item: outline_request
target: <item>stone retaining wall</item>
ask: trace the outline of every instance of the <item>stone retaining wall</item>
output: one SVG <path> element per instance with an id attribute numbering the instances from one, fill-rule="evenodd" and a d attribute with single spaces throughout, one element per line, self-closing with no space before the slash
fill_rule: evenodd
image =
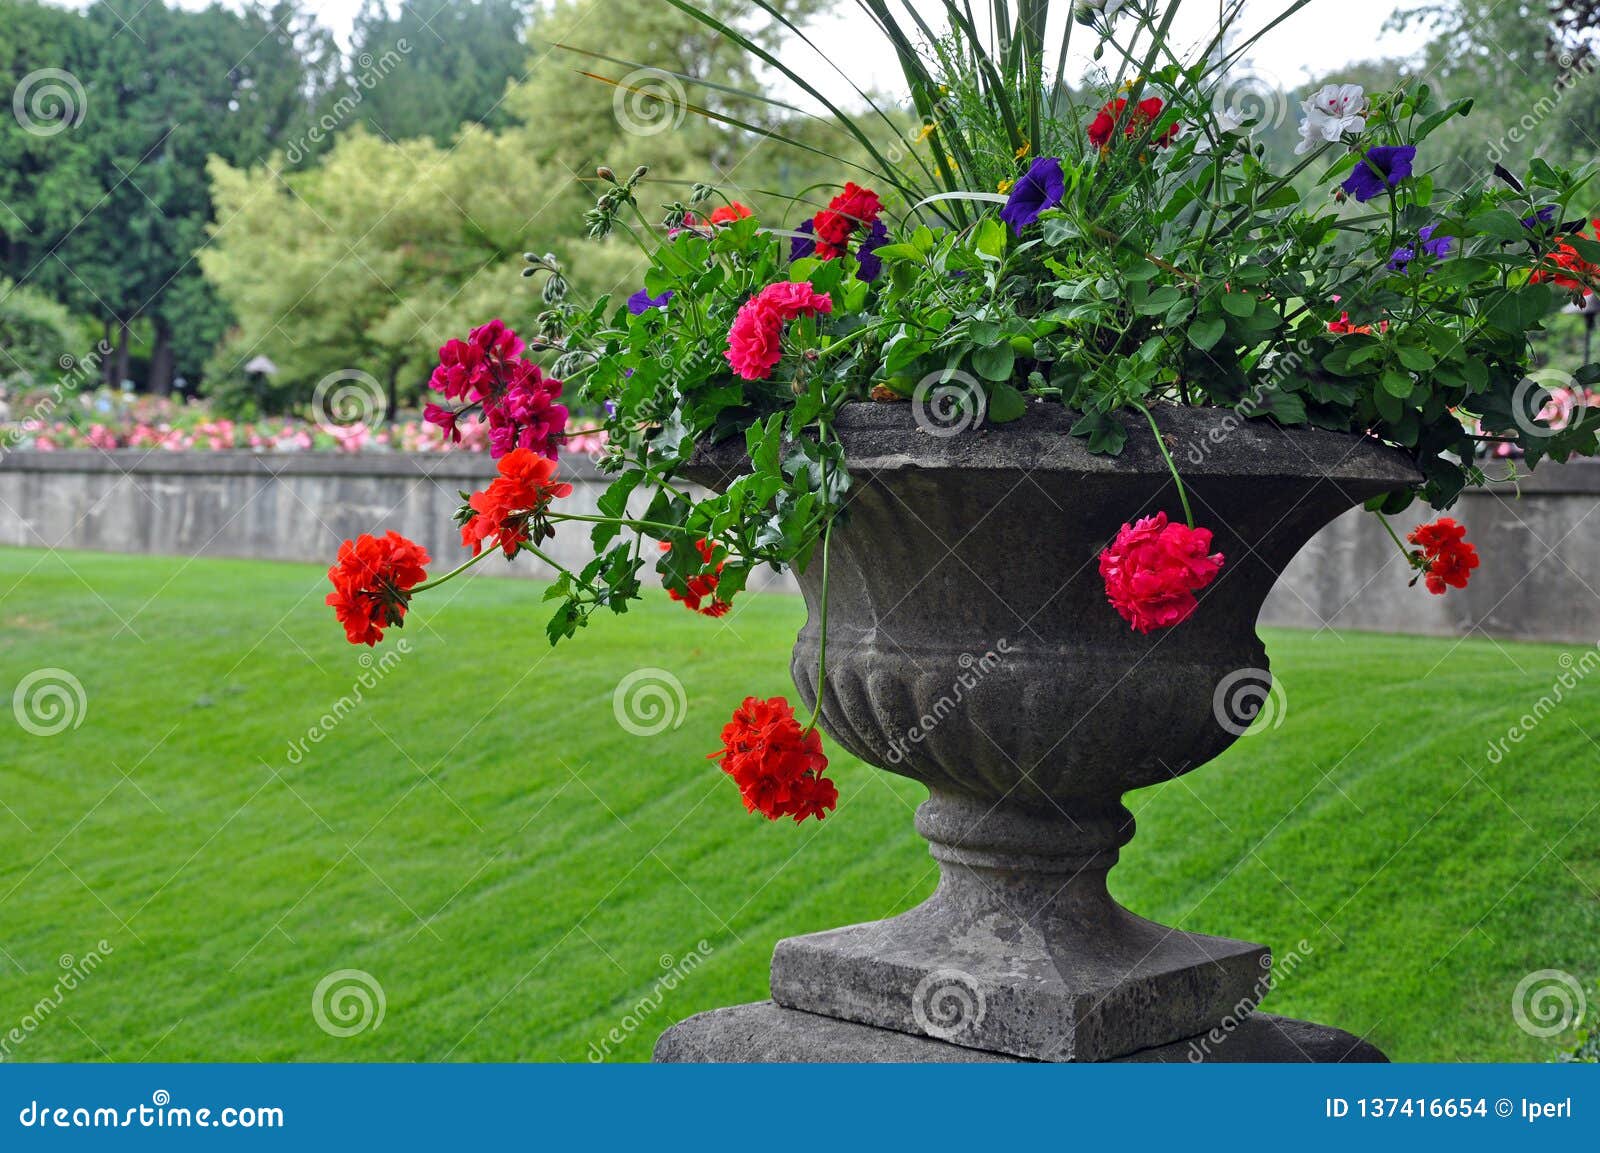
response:
<path id="1" fill-rule="evenodd" d="M 179 555 L 329 562 L 342 539 L 388 527 L 422 543 L 438 558 L 462 555 L 452 518 L 461 490 L 481 487 L 493 469 L 486 456 L 463 454 L 265 454 L 71 450 L 47 453 L 13 452 L 0 461 L 0 545 Z M 1600 460 L 1543 468 L 1513 492 L 1470 492 L 1454 510 L 1485 559 L 1469 588 L 1438 597 L 1406 586 L 1411 574 L 1375 519 L 1357 511 L 1334 522 L 1297 558 L 1265 606 L 1265 624 L 1456 635 L 1477 631 L 1496 637 L 1587 642 L 1600 640 L 1600 527 Z M 562 471 L 575 485 L 567 507 L 591 513 L 606 481 L 585 459 L 568 459 Z M 583 562 L 585 535 L 571 530 L 558 534 L 552 552 L 565 563 Z M 547 577 L 541 566 L 522 558 L 513 566 L 490 560 L 478 572 Z M 784 580 L 759 580 L 752 585 L 790 587 Z M 1407 528 L 1416 518 L 1407 514 L 1397 524 Z"/>

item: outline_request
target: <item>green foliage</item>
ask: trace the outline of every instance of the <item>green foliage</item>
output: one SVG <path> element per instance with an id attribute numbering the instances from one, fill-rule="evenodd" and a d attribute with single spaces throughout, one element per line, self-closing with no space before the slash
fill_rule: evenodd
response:
<path id="1" fill-rule="evenodd" d="M 44 294 L 16 284 L 0 275 L 0 386 L 12 389 L 23 389 L 55 379 L 62 374 L 62 357 L 79 355 L 80 337 L 67 310 Z"/>
<path id="2" fill-rule="evenodd" d="M 393 11 L 379 0 L 366 0 L 352 29 L 352 70 L 347 89 L 361 100 L 359 122 L 375 134 L 391 141 L 427 137 L 445 147 L 465 124 L 500 127 L 511 120 L 503 102 L 508 83 L 525 74 L 528 54 L 522 35 L 529 18 L 530 0 L 405 0 Z M 393 81 L 379 69 L 386 52 L 404 56 Z"/>

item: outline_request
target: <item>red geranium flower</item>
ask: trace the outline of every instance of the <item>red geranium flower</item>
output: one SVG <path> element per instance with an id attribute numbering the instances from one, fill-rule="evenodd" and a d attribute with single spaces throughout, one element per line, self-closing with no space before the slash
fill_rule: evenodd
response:
<path id="1" fill-rule="evenodd" d="M 391 530 L 382 539 L 364 533 L 354 541 L 346 540 L 340 548 L 336 564 L 327 572 L 335 591 L 324 599 L 344 626 L 349 643 L 373 646 L 382 639 L 384 628 L 402 626 L 412 589 L 426 579 L 425 566 L 432 561 L 425 549 Z"/>
<path id="2" fill-rule="evenodd" d="M 554 533 L 553 527 L 542 518 L 552 499 L 569 496 L 572 485 L 556 481 L 557 463 L 528 449 L 516 449 L 498 461 L 499 476 L 483 491 L 472 494 L 459 516 L 464 518 L 461 529 L 462 543 L 476 556 L 492 537 L 508 558 L 514 557 L 523 544 L 533 539 L 535 543 Z"/>
<path id="3" fill-rule="evenodd" d="M 1422 571 L 1429 593 L 1443 596 L 1447 587 L 1466 588 L 1472 570 L 1480 566 L 1480 560 L 1475 546 L 1465 540 L 1465 528 L 1452 518 L 1444 517 L 1433 522 L 1415 527 L 1408 535 L 1408 540 L 1420 547 L 1420 552 L 1411 554 L 1411 563 Z"/>
<path id="4" fill-rule="evenodd" d="M 1117 98 L 1106 102 L 1088 128 L 1087 133 L 1092 144 L 1101 150 L 1108 147 L 1119 122 L 1123 123 L 1123 137 L 1131 138 L 1145 127 L 1158 120 L 1164 109 L 1163 101 L 1156 97 L 1149 97 L 1139 102 L 1132 115 L 1124 116 L 1128 102 L 1125 98 Z M 1175 122 L 1155 139 L 1156 145 L 1165 147 L 1178 135 L 1179 125 Z"/>
<path id="5" fill-rule="evenodd" d="M 735 201 L 728 205 L 716 207 L 710 215 L 709 222 L 713 225 L 722 225 L 729 224 L 752 215 L 751 210 L 739 202 Z"/>
<path id="6" fill-rule="evenodd" d="M 736 374 L 748 380 L 766 380 L 781 358 L 781 340 L 784 322 L 798 317 L 832 313 L 832 300 L 828 294 L 816 292 L 810 282 L 780 282 L 766 286 L 741 307 L 729 331 L 726 357 Z"/>
<path id="7" fill-rule="evenodd" d="M 836 807 L 838 792 L 833 782 L 822 775 L 829 762 L 821 750 L 820 734 L 814 729 L 803 731 L 789 703 L 781 696 L 764 701 L 752 696 L 744 700 L 722 732 L 723 748 L 712 754 L 739 786 L 746 808 L 774 820 L 790 815 L 797 823 L 812 815 L 820 820 Z"/>
<path id="8" fill-rule="evenodd" d="M 1197 602 L 1194 593 L 1210 584 L 1224 565 L 1222 553 L 1211 554 L 1212 531 L 1169 522 L 1164 512 L 1122 526 L 1112 544 L 1100 554 L 1099 567 L 1111 605 L 1133 628 L 1142 633 L 1179 624 L 1195 612 Z"/>
<path id="9" fill-rule="evenodd" d="M 670 598 L 683 604 L 691 610 L 713 618 L 720 617 L 731 611 L 731 604 L 716 597 L 720 574 L 723 568 L 723 562 L 717 562 L 713 571 L 694 575 L 686 580 L 688 596 L 669 586 L 668 593 Z M 707 540 L 701 539 L 695 546 L 705 564 L 709 567 L 713 560 L 715 549 Z M 667 553 L 672 547 L 669 541 L 661 541 L 660 550 Z"/>
<path id="10" fill-rule="evenodd" d="M 883 206 L 877 193 L 848 181 L 842 193 L 832 198 L 827 209 L 816 214 L 813 219 L 813 228 L 816 239 L 815 255 L 822 260 L 834 259 L 846 251 L 850 237 L 857 229 L 870 228 L 878 219 Z"/>
<path id="11" fill-rule="evenodd" d="M 1594 291 L 1592 286 L 1600 282 L 1600 266 L 1585 260 L 1570 243 L 1562 242 L 1554 253 L 1544 259 L 1563 271 L 1558 272 L 1541 266 L 1530 276 L 1530 281 L 1535 283 L 1552 282 L 1571 291 L 1588 295 Z M 1600 220 L 1593 220 L 1592 225 L 1596 237 L 1600 237 Z"/>
<path id="12" fill-rule="evenodd" d="M 1357 334 L 1372 334 L 1374 330 L 1372 325 L 1365 325 L 1357 326 L 1350 321 L 1349 312 L 1342 312 L 1340 320 L 1328 322 L 1327 327 L 1330 334 L 1338 335 Z M 1381 320 L 1378 326 L 1378 331 L 1386 334 L 1389 328 L 1389 320 Z"/>

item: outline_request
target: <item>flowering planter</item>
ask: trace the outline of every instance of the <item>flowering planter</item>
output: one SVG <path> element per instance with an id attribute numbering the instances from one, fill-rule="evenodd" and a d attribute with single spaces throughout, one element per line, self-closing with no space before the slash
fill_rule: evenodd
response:
<path id="1" fill-rule="evenodd" d="M 1247 422 L 1210 409 L 1160 408 L 1155 415 L 1184 469 L 1197 522 L 1212 529 L 1226 564 L 1186 622 L 1143 635 L 1109 606 L 1096 558 L 1124 521 L 1161 511 L 1180 520 L 1178 494 L 1148 426 L 1130 415 L 1126 448 L 1118 458 L 1093 455 L 1067 433 L 1074 417 L 1055 404 L 1031 404 L 1022 420 L 951 436 L 924 431 L 909 404 L 853 404 L 837 420 L 856 486 L 833 540 L 823 730 L 862 760 L 929 786 L 915 823 L 942 871 L 937 891 L 918 907 L 891 919 L 780 941 L 772 963 L 772 1005 L 748 1006 L 693 1017 L 662 1037 L 660 1059 L 961 1059 L 954 1046 L 1034 1060 L 1106 1060 L 1183 1042 L 1246 1014 L 1265 993 L 1270 954 L 1264 946 L 1170 929 L 1132 914 L 1109 896 L 1105 878 L 1135 830 L 1122 794 L 1187 773 L 1221 753 L 1243 732 L 1271 683 L 1255 617 L 1282 569 L 1315 532 L 1347 507 L 1417 480 L 1405 456 L 1366 438 Z M 794 648 L 793 677 L 809 704 L 816 698 L 820 564 L 800 577 L 811 615 Z M 715 488 L 740 471 L 743 450 L 736 441 L 702 447 L 688 475 Z M 1290 1022 L 1331 1054 L 1382 1056 L 1339 1031 Z M 931 1039 L 908 1049 L 900 1033 Z"/>

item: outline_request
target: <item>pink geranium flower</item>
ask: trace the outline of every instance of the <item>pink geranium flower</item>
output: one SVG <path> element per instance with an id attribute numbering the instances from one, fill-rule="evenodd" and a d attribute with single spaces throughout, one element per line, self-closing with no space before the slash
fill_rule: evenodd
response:
<path id="1" fill-rule="evenodd" d="M 736 374 L 748 380 L 762 380 L 768 378 L 782 357 L 781 342 L 784 322 L 800 317 L 831 314 L 833 302 L 828 294 L 816 292 L 810 282 L 781 282 L 766 286 L 741 307 L 729 331 L 726 357 Z"/>
<path id="2" fill-rule="evenodd" d="M 1222 553 L 1211 553 L 1212 531 L 1169 522 L 1164 512 L 1122 526 L 1113 542 L 1099 557 L 1099 566 L 1109 602 L 1132 627 L 1142 633 L 1177 625 L 1192 615 L 1198 605 L 1194 593 L 1210 584 L 1225 563 Z"/>

